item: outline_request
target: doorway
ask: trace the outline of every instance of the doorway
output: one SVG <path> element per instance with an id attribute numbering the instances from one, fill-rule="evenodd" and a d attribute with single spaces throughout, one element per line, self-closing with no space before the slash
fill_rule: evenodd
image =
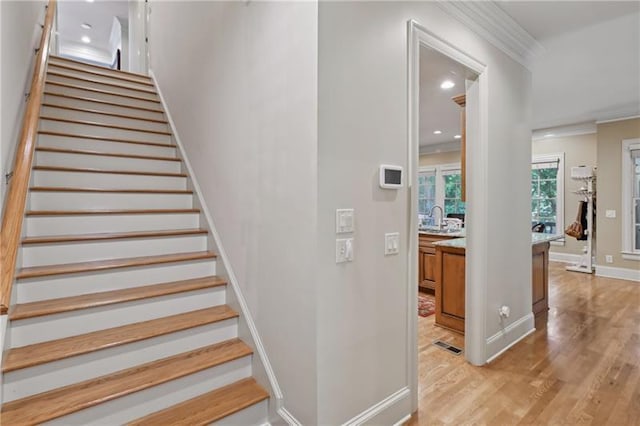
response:
<path id="1" fill-rule="evenodd" d="M 474 179 L 484 172 L 476 164 L 482 164 L 482 157 L 474 165 L 464 161 L 464 155 L 482 156 L 486 148 L 486 121 L 487 75 L 485 66 L 454 46 L 437 37 L 414 21 L 409 21 L 408 26 L 409 52 L 408 56 L 409 142 L 410 215 L 409 233 L 412 237 L 411 252 L 419 255 L 409 257 L 409 367 L 409 379 L 414 397 L 412 403 L 414 412 L 418 407 L 419 358 L 418 341 L 419 332 L 424 344 L 425 332 L 419 327 L 438 327 L 433 320 L 418 321 L 416 296 L 419 279 L 424 280 L 431 267 L 424 268 L 426 257 L 421 257 L 420 227 L 436 226 L 439 235 L 443 225 L 449 226 L 447 214 L 463 220 L 465 229 L 455 237 L 464 237 L 468 251 L 461 260 L 462 278 L 458 285 L 462 296 L 461 306 L 463 334 L 449 334 L 444 327 L 427 334 L 427 339 L 439 334 L 464 347 L 464 361 L 480 366 L 486 362 L 484 322 L 486 281 L 482 279 L 483 259 L 479 250 L 473 251 L 473 242 L 483 238 L 482 227 L 473 225 L 482 223 L 482 181 L 469 180 L 470 170 Z M 461 124 L 461 104 L 454 101 L 463 94 L 466 125 Z M 442 212 L 439 220 L 432 212 L 439 201 Z M 435 250 L 432 246 L 428 253 L 422 252 L 422 256 L 435 255 Z M 465 182 L 466 173 L 466 197 L 461 197 Z M 439 296 L 437 288 L 434 294 L 437 306 Z M 466 139 L 467 149 L 462 142 L 464 135 Z"/>

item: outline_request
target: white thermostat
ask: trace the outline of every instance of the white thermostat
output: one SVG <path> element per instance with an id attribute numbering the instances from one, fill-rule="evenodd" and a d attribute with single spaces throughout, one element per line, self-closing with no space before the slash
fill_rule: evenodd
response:
<path id="1" fill-rule="evenodd" d="M 379 184 L 381 188 L 390 189 L 400 189 L 403 185 L 403 169 L 401 166 L 389 165 L 380 165 L 379 174 Z"/>

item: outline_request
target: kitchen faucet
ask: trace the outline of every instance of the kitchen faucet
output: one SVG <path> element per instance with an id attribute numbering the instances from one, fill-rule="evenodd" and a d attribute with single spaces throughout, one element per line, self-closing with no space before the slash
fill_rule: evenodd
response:
<path id="1" fill-rule="evenodd" d="M 433 214 L 435 209 L 438 208 L 440 211 L 440 219 L 436 224 L 439 230 L 440 229 L 444 226 L 444 213 L 442 207 L 438 205 L 434 205 L 430 210 L 428 217 L 433 218 Z"/>

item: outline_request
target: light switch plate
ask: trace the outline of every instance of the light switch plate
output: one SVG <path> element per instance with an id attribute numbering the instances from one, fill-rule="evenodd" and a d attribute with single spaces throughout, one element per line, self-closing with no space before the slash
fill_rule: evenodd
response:
<path id="1" fill-rule="evenodd" d="M 393 233 L 385 233 L 385 255 L 395 255 L 399 253 L 399 232 Z"/>
<path id="2" fill-rule="evenodd" d="M 616 218 L 616 210 L 606 210 L 605 213 L 605 217 L 608 218 Z"/>
<path id="3" fill-rule="evenodd" d="M 354 232 L 354 209 L 336 209 L 336 232 L 337 234 Z"/>
<path id="4" fill-rule="evenodd" d="M 336 263 L 340 263 L 349 262 L 353 261 L 353 238 L 349 238 L 347 239 L 336 239 Z"/>

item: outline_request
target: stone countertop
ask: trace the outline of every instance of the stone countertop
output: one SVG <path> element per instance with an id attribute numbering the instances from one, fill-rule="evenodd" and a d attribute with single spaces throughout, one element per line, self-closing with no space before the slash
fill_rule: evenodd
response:
<path id="1" fill-rule="evenodd" d="M 441 236 L 448 237 L 454 237 L 458 238 L 463 237 L 465 236 L 465 232 L 464 227 L 463 229 L 458 231 L 452 232 L 445 232 L 431 231 L 427 229 L 419 230 L 419 235 Z"/>
<path id="2" fill-rule="evenodd" d="M 532 245 L 544 243 L 564 238 L 564 235 L 556 235 L 540 233 L 532 233 L 531 236 L 532 241 Z M 456 238 L 454 239 L 446 240 L 435 242 L 434 245 L 438 246 L 447 247 L 462 248 L 466 248 L 466 238 Z"/>

